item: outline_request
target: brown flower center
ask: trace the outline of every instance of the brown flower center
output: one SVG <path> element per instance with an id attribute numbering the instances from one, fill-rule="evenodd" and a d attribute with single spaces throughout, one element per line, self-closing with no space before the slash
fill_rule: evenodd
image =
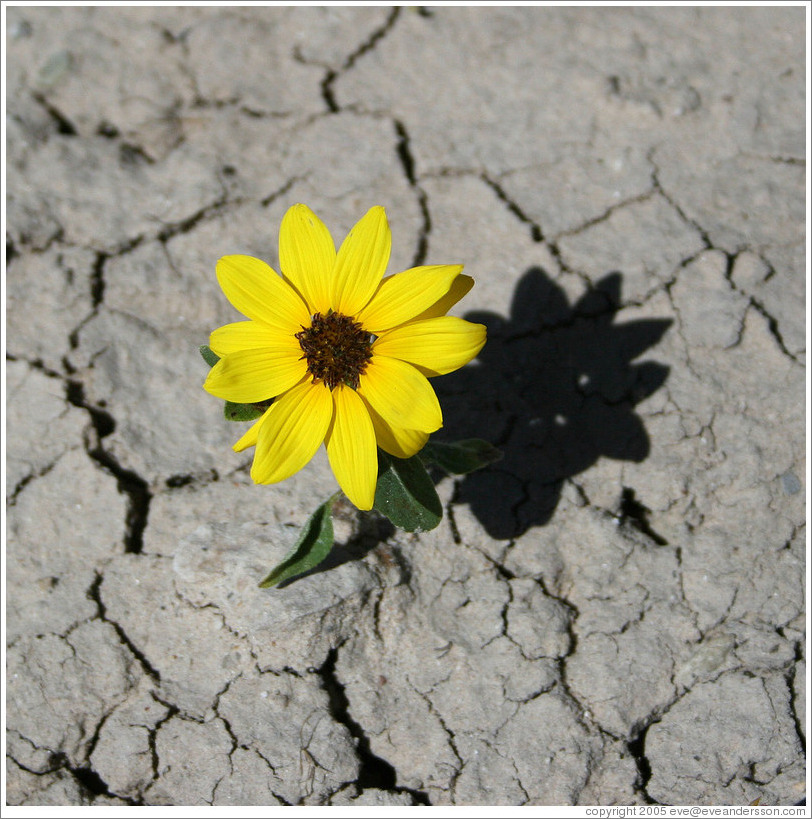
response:
<path id="1" fill-rule="evenodd" d="M 359 379 L 372 357 L 371 349 L 372 335 L 351 317 L 329 311 L 325 316 L 320 313 L 315 314 L 309 327 L 303 327 L 301 332 L 295 334 L 307 363 L 307 368 L 314 381 L 323 381 L 331 390 L 343 383 L 355 389 L 359 387 Z"/>

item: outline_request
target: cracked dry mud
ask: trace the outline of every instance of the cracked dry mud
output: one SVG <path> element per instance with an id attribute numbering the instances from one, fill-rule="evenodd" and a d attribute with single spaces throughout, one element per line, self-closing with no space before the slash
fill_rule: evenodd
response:
<path id="1" fill-rule="evenodd" d="M 800 8 L 148 8 L 16 7 L 8 10 L 8 326 L 7 797 L 9 804 L 248 805 L 291 804 L 794 804 L 804 797 L 804 10 Z M 216 258 L 242 252 L 276 262 L 276 235 L 284 209 L 297 200 L 311 205 L 340 237 L 371 204 L 385 204 L 394 230 L 392 271 L 425 262 L 462 262 L 478 283 L 459 312 L 489 325 L 489 342 L 474 365 L 435 382 L 445 410 L 444 438 L 485 437 L 504 449 L 504 461 L 467 478 L 437 477 L 447 516 L 434 532 L 410 537 L 343 507 L 330 569 L 269 592 L 255 584 L 286 551 L 306 517 L 335 487 L 323 455 L 284 485 L 253 487 L 247 474 L 250 455 L 230 451 L 239 431 L 200 388 L 206 369 L 196 350 L 212 329 L 235 318 L 214 280 Z"/>

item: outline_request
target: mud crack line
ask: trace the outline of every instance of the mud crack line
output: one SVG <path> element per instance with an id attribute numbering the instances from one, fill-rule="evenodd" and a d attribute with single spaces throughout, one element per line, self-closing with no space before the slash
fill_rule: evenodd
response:
<path id="1" fill-rule="evenodd" d="M 410 795 L 416 804 L 431 805 L 426 793 L 396 785 L 396 772 L 392 765 L 372 752 L 368 738 L 361 727 L 349 714 L 349 703 L 343 686 L 338 680 L 336 674 L 336 664 L 338 656 L 338 648 L 333 648 L 317 672 L 321 678 L 323 686 L 328 695 L 330 712 L 335 721 L 345 726 L 356 740 L 360 766 L 358 778 L 356 784 L 360 793 L 369 787 L 396 793 L 404 793 Z"/>
<path id="2" fill-rule="evenodd" d="M 335 98 L 333 87 L 335 82 L 341 74 L 350 69 L 360 57 L 375 47 L 378 41 L 386 35 L 395 23 L 401 11 L 400 7 L 395 6 L 381 27 L 372 32 L 370 36 L 353 52 L 347 57 L 338 69 L 329 69 L 321 84 L 322 97 L 328 110 L 332 113 L 338 113 L 341 109 Z"/>
<path id="3" fill-rule="evenodd" d="M 146 481 L 133 471 L 122 467 L 116 458 L 102 446 L 102 440 L 115 430 L 115 421 L 111 415 L 102 408 L 92 405 L 86 400 L 83 383 L 75 380 L 67 380 L 66 397 L 69 403 L 88 412 L 96 435 L 96 441 L 86 440 L 86 449 L 88 456 L 116 478 L 119 491 L 128 497 L 128 505 L 125 522 L 124 547 L 126 553 L 141 554 L 143 547 L 143 535 L 147 522 L 152 494 Z"/>

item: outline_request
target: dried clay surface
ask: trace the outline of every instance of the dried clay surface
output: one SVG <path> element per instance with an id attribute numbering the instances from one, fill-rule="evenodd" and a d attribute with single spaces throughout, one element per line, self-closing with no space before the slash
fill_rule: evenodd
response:
<path id="1" fill-rule="evenodd" d="M 804 12 L 803 8 L 329 7 L 52 7 L 7 8 L 7 802 L 14 805 L 286 805 L 795 804 L 804 798 L 804 410 Z M 455 311 L 488 326 L 489 343 L 471 366 L 435 381 L 445 413 L 439 440 L 484 437 L 503 449 L 504 460 L 468 477 L 435 476 L 446 515 L 438 530 L 412 536 L 341 506 L 329 568 L 272 591 L 256 587 L 335 485 L 323 452 L 291 481 L 272 487 L 251 484 L 248 454 L 230 450 L 243 427 L 224 422 L 221 403 L 200 389 L 207 369 L 197 350 L 212 329 L 237 318 L 214 280 L 215 261 L 242 252 L 276 263 L 281 214 L 294 202 L 308 203 L 339 238 L 374 203 L 386 206 L 394 236 L 390 273 L 421 263 L 464 263 L 477 286 Z"/>

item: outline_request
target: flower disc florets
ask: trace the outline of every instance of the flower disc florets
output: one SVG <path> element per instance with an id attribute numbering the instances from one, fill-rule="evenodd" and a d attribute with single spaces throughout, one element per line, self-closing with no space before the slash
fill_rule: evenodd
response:
<path id="1" fill-rule="evenodd" d="M 306 359 L 308 372 L 313 376 L 313 381 L 323 381 L 332 391 L 341 383 L 355 389 L 359 388 L 360 378 L 372 357 L 371 345 L 372 335 L 363 329 L 362 325 L 351 317 L 334 312 L 328 312 L 325 316 L 318 312 L 313 316 L 311 324 L 295 334 Z"/>

